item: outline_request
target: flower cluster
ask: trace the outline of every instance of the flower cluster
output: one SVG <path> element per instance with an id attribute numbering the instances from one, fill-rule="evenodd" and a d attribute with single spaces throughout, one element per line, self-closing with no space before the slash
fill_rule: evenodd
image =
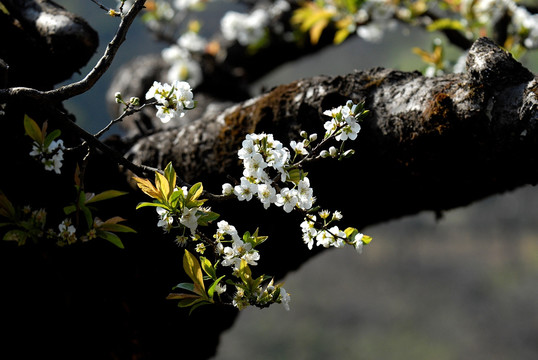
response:
<path id="1" fill-rule="evenodd" d="M 52 141 L 48 144 L 39 143 L 34 141 L 32 145 L 32 150 L 29 154 L 36 159 L 40 161 L 44 166 L 45 170 L 53 171 L 57 174 L 60 174 L 62 165 L 63 157 L 63 152 L 65 148 L 61 139 L 54 141 Z"/>
<path id="2" fill-rule="evenodd" d="M 265 35 L 267 26 L 269 22 L 269 17 L 266 11 L 258 9 L 249 14 L 246 14 L 233 11 L 227 12 L 221 20 L 220 24 L 222 33 L 225 39 L 232 41 L 237 40 L 241 45 L 246 46 L 259 42 Z"/>
<path id="3" fill-rule="evenodd" d="M 355 104 L 350 100 L 348 100 L 345 105 L 329 110 L 324 111 L 324 115 L 330 116 L 332 119 L 324 124 L 324 127 L 326 131 L 325 138 L 335 136 L 336 141 L 355 140 L 361 128 L 359 121 L 361 119 L 368 113 L 364 111 L 363 103 Z"/>
<path id="4" fill-rule="evenodd" d="M 361 253 L 364 245 L 369 243 L 372 239 L 353 228 L 349 228 L 342 230 L 336 225 L 330 226 L 334 221 L 338 221 L 342 219 L 342 215 L 339 211 L 335 211 L 331 216 L 330 211 L 324 210 L 318 213 L 322 221 L 318 222 L 316 215 L 308 214 L 305 218 L 301 225 L 303 236 L 303 241 L 311 250 L 316 240 L 316 246 L 343 248 L 346 244 L 354 246 L 357 252 Z"/>
<path id="5" fill-rule="evenodd" d="M 46 170 L 55 172 L 60 175 L 63 158 L 63 152 L 65 148 L 61 139 L 57 139 L 62 132 L 58 129 L 54 130 L 48 133 L 48 124 L 46 120 L 40 128 L 34 119 L 25 114 L 24 121 L 24 126 L 26 134 L 33 140 L 32 149 L 29 154 L 31 156 L 42 163 Z"/>
<path id="6" fill-rule="evenodd" d="M 190 229 L 190 239 L 194 242 L 202 240 L 194 246 L 201 262 L 186 249 L 183 264 L 186 273 L 194 283 L 182 283 L 174 287 L 190 293 L 171 293 L 168 298 L 179 300 L 178 306 L 194 309 L 200 305 L 215 303 L 215 293 L 219 298 L 230 299 L 233 306 L 242 309 L 250 305 L 264 307 L 280 302 L 288 310 L 290 297 L 281 284 L 274 285 L 272 277 L 264 275 L 254 278 L 250 266 L 257 266 L 261 256 L 257 248 L 267 237 L 258 235 L 258 229 L 252 234 L 245 232 L 241 238 L 234 226 L 223 220 L 219 221 L 212 240 L 196 229 L 200 225 L 208 225 L 220 216 L 201 206 L 207 200 L 199 198 L 203 191 L 201 182 L 189 187 L 176 187 L 176 172 L 170 162 L 163 172 L 155 172 L 155 185 L 146 179 L 135 178 L 140 189 L 155 200 L 151 203 L 141 203 L 136 207 L 155 206 L 159 217 L 158 226 L 169 232 L 173 229 L 183 229 L 183 234 L 176 236 L 176 242 L 183 246 L 190 242 L 184 234 L 186 229 Z M 334 212 L 330 220 L 328 211 L 318 212 L 322 221 L 317 222 L 312 209 L 315 200 L 309 179 L 303 169 L 303 164 L 318 157 L 336 156 L 345 157 L 353 152 L 343 150 L 346 140 L 355 140 L 360 130 L 359 121 L 368 113 L 361 104 L 348 103 L 323 113 L 331 118 L 325 124 L 325 137 L 318 143 L 318 134 L 299 133 L 303 140 L 290 142 L 290 147 L 286 147 L 271 134 L 248 134 L 237 154 L 244 166 L 242 177 L 236 186 L 227 183 L 222 186 L 223 195 L 247 202 L 256 197 L 266 209 L 273 204 L 288 213 L 297 208 L 307 213 L 305 220 L 301 225 L 304 241 L 311 250 L 315 240 L 318 246 L 340 248 L 347 244 L 354 245 L 359 253 L 364 245 L 372 240 L 354 228 L 340 229 L 331 222 L 342 219 L 340 212 Z M 217 266 L 228 268 L 234 278 L 229 278 L 224 282 L 236 289 L 233 295 L 223 283 L 226 275 L 217 276 Z M 321 147 L 330 141 L 341 142 L 340 149 L 332 147 L 325 154 Z M 214 251 L 215 263 L 202 255 L 210 248 Z M 212 282 L 207 290 L 205 283 L 208 279 Z M 206 278 L 202 276 L 201 271 L 206 273 Z"/>
<path id="7" fill-rule="evenodd" d="M 290 212 L 297 207 L 303 210 L 307 210 L 311 208 L 314 202 L 313 191 L 310 186 L 310 182 L 303 172 L 293 166 L 291 162 L 290 150 L 279 141 L 274 139 L 273 134 L 249 134 L 242 143 L 242 147 L 238 153 L 238 157 L 243 160 L 244 168 L 243 175 L 240 180 L 240 184 L 234 187 L 227 183 L 223 185 L 223 195 L 229 195 L 233 194 L 241 201 L 250 201 L 255 195 L 266 209 L 272 204 L 282 207 L 286 212 Z M 284 187 L 277 190 L 273 182 L 277 179 L 284 183 L 291 183 L 292 187 Z M 291 144 L 296 153 L 304 153 L 304 146 L 298 146 L 296 142 Z"/>
<path id="8" fill-rule="evenodd" d="M 196 104 L 193 98 L 193 94 L 189 83 L 177 80 L 171 84 L 165 83 L 165 84 L 155 81 L 151 87 L 147 92 L 145 96 L 147 100 L 152 98 L 156 100 L 158 104 L 156 105 L 157 111 L 156 116 L 164 123 L 166 123 L 173 119 L 178 119 L 184 116 L 186 111 L 194 108 Z"/>
<path id="9" fill-rule="evenodd" d="M 235 227 L 222 219 L 217 225 L 217 231 L 214 236 L 217 243 L 217 252 L 223 259 L 221 263 L 224 266 L 230 266 L 235 270 L 239 270 L 242 260 L 246 262 L 247 264 L 255 266 L 260 258 L 260 253 L 254 248 L 257 243 L 243 241 L 240 237 Z M 231 241 L 232 246 L 224 246 L 222 242 Z M 231 238 L 231 240 L 227 240 L 227 236 Z"/>
<path id="10" fill-rule="evenodd" d="M 8 241 L 15 241 L 20 245 L 24 245 L 28 239 L 36 242 L 45 237 L 54 240 L 58 246 L 72 245 L 80 241 L 85 242 L 99 237 L 109 241 L 122 249 L 123 245 L 115 232 L 135 232 L 130 227 L 120 224 L 124 219 L 120 217 L 114 217 L 105 221 L 93 216 L 88 204 L 116 197 L 126 193 L 110 190 L 97 194 L 80 192 L 77 205 L 73 204 L 64 208 L 64 214 L 68 216 L 55 228 L 46 227 L 47 213 L 46 209 L 34 210 L 28 205 L 20 210 L 16 209 L 6 196 L 0 192 L 0 218 L 5 218 L 0 221 L 0 227 L 10 228 L 2 239 Z M 81 220 L 77 225 L 73 221 L 74 216 L 69 216 L 79 211 L 77 218 L 86 219 L 86 228 Z"/>
<path id="11" fill-rule="evenodd" d="M 261 308 L 270 306 L 273 303 L 281 303 L 287 311 L 291 310 L 289 304 L 291 300 L 290 296 L 282 286 L 275 286 L 272 278 L 266 286 L 259 286 L 252 292 L 248 293 L 244 287 L 238 286 L 236 288 L 236 292 L 233 299 L 232 304 L 240 310 L 244 309 L 250 305 L 254 305 Z"/>

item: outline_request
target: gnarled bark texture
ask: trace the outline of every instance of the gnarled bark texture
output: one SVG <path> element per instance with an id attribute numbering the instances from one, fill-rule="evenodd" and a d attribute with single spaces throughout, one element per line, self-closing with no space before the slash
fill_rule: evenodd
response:
<path id="1" fill-rule="evenodd" d="M 424 210 L 440 212 L 527 184 L 534 184 L 538 179 L 538 83 L 536 77 L 489 40 L 484 38 L 474 44 L 468 57 L 466 73 L 427 79 L 420 74 L 378 68 L 342 76 L 305 79 L 275 88 L 255 98 L 229 106 L 229 102 L 199 110 L 199 117 L 178 127 L 141 135 L 135 139 L 108 139 L 108 143 L 136 163 L 162 168 L 171 160 L 182 178 L 189 182 L 203 181 L 207 190 L 220 193 L 220 184 L 229 180 L 226 176 L 241 177 L 241 167 L 236 154 L 244 135 L 253 132 L 271 133 L 283 142 L 297 138 L 299 129 L 322 134 L 325 117 L 323 111 L 342 104 L 347 100 L 364 101 L 371 114 L 362 124 L 361 133 L 353 145 L 357 154 L 344 162 L 328 160 L 311 164 L 307 168 L 319 205 L 325 208 L 342 210 L 344 218 L 360 228 Z M 185 279 L 181 267 L 182 251 L 173 244 L 173 239 L 156 228 L 157 217 L 152 210 L 134 210 L 137 201 L 146 200 L 130 183 L 130 175 L 109 160 L 109 155 L 94 151 L 87 169 L 86 188 L 94 192 L 112 188 L 129 191 L 131 195 L 105 210 L 105 215 L 122 215 L 139 233 L 125 240 L 126 250 L 120 251 L 100 242 L 60 249 L 41 244 L 18 248 L 12 243 L 0 242 L 0 261 L 3 291 L 2 302 L 3 351 L 13 359 L 32 356 L 79 359 L 149 359 L 180 358 L 188 352 L 204 359 L 214 354 L 220 332 L 233 324 L 237 311 L 224 307 L 201 307 L 191 316 L 165 298 L 172 286 Z M 27 112 L 40 121 L 49 120 L 51 128 L 62 128 L 67 144 L 77 145 L 78 138 L 44 111 L 41 103 L 9 98 L 0 117 L 3 139 L 0 143 L 0 157 L 6 166 L 0 182 L 0 189 L 16 203 L 32 202 L 45 207 L 70 202 L 73 170 L 83 153 L 74 152 L 67 155 L 63 176 L 44 175 L 37 180 L 33 174 L 43 174 L 42 169 L 27 157 L 32 143 L 23 135 L 22 116 Z M 298 215 L 287 216 L 278 208 L 263 209 L 258 203 L 235 202 L 211 205 L 241 231 L 252 231 L 259 226 L 261 234 L 268 235 L 257 271 L 282 277 L 319 252 L 307 250 L 301 240 Z M 18 73 L 8 71 L 9 84 L 17 84 Z M 24 84 L 38 88 L 59 79 L 53 77 L 44 83 Z M 147 81 L 151 76 L 139 76 L 130 80 Z"/>

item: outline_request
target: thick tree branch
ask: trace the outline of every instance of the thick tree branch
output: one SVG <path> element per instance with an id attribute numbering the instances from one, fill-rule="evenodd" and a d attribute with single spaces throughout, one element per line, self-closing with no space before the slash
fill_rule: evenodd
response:
<path id="1" fill-rule="evenodd" d="M 344 103 L 348 99 L 366 102 L 366 107 L 371 110 L 371 117 L 365 121 L 357 143 L 358 153 L 353 160 L 329 167 L 334 174 L 348 173 L 354 169 L 362 175 L 356 180 L 357 190 L 348 195 L 350 211 L 358 200 L 366 205 L 353 211 L 361 225 L 367 225 L 427 209 L 438 211 L 464 205 L 492 194 L 537 181 L 535 149 L 538 145 L 537 122 L 537 84 L 532 73 L 525 69 L 508 54 L 483 37 L 475 43 L 468 58 L 468 74 L 426 78 L 419 74 L 380 69 L 354 73 L 343 77 L 321 77 L 303 80 L 279 87 L 257 98 L 230 108 L 218 116 L 206 117 L 182 127 L 161 132 L 138 141 L 128 154 L 134 162 L 151 164 L 159 168 L 172 161 L 187 181 L 206 180 L 215 185 L 226 180 L 225 174 L 241 176 L 236 155 L 244 135 L 250 132 L 271 132 L 285 141 L 295 138 L 299 129 L 320 133 L 325 120 L 322 111 Z M 349 206 L 332 195 L 332 183 L 338 180 L 327 175 L 326 165 L 310 169 L 312 174 L 320 172 L 326 174 L 313 181 L 321 201 L 327 200 L 337 208 Z"/>

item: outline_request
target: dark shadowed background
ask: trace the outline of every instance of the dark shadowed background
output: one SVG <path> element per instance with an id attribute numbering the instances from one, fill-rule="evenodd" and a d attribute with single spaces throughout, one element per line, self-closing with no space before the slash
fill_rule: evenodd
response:
<path id="1" fill-rule="evenodd" d="M 279 304 L 265 310 L 247 309 L 241 313 L 234 327 L 223 335 L 216 360 L 254 358 L 258 360 L 269 359 L 414 359 L 538 359 L 538 190 L 531 186 L 493 197 L 468 207 L 447 212 L 438 220 L 433 213 L 424 213 L 365 229 L 365 233 L 375 238 L 360 256 L 351 248 L 326 251 L 286 278 L 285 288 L 292 294 L 291 311 L 287 313 Z M 335 75 L 378 66 L 409 70 L 423 69 L 424 65 L 410 50 L 414 45 L 428 50 L 433 36 L 422 32 L 401 28 L 388 34 L 381 44 L 372 44 L 356 39 L 307 59 L 283 67 L 256 84 L 255 90 L 319 74 Z M 110 116 L 106 111 L 105 95 L 115 69 L 138 54 L 158 52 L 164 45 L 154 43 L 139 22 L 133 28 L 110 71 L 89 93 L 67 103 L 85 129 L 95 132 L 108 123 Z M 95 63 L 114 33 L 118 20 L 111 18 L 89 1 L 66 1 L 57 1 L 74 12 L 84 16 L 100 34 L 101 43 L 99 52 L 82 75 Z M 524 64 L 534 72 L 538 72 L 538 58 L 535 54 L 524 59 Z M 383 204 L 357 204 L 357 206 L 383 206 Z M 212 14 L 219 14 L 222 10 L 216 5 Z M 354 214 L 343 214 L 350 221 Z M 455 52 L 449 51 L 455 61 Z M 353 189 L 359 192 L 369 189 Z"/>

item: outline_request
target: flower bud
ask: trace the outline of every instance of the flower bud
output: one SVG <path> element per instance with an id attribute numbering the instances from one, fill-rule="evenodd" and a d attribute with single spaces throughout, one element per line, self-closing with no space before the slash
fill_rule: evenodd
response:
<path id="1" fill-rule="evenodd" d="M 354 149 L 350 149 L 346 151 L 345 151 L 342 156 L 345 158 L 348 158 L 352 156 L 353 154 L 354 156 L 355 151 Z"/>
<path id="2" fill-rule="evenodd" d="M 115 99 L 116 103 L 122 103 L 123 101 L 122 96 L 120 92 L 116 92 L 115 95 Z"/>
<path id="3" fill-rule="evenodd" d="M 338 150 L 333 146 L 332 145 L 329 149 L 329 153 L 332 157 L 336 157 L 338 154 Z"/>

